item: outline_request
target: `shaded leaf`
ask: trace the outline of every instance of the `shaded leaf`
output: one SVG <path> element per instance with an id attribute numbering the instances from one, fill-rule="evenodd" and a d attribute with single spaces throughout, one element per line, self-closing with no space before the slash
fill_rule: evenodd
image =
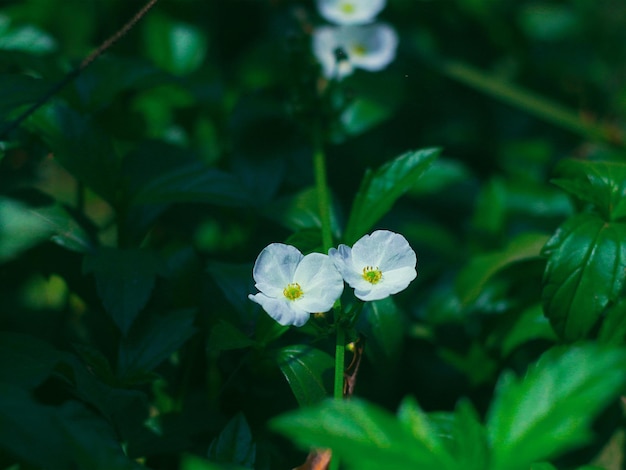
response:
<path id="1" fill-rule="evenodd" d="M 626 273 L 626 224 L 608 223 L 595 214 L 584 213 L 573 217 L 565 222 L 548 242 L 542 252 L 549 258 L 544 275 L 542 298 L 544 309 L 552 325 L 559 336 L 570 341 L 585 337 L 594 326 L 609 303 L 616 300 L 623 287 Z"/>
<path id="2" fill-rule="evenodd" d="M 34 388 L 46 379 L 59 361 L 61 356 L 59 352 L 49 344 L 30 336 L 18 333 L 0 332 L 0 381 L 19 385 L 29 389 Z"/>
<path id="3" fill-rule="evenodd" d="M 232 324 L 221 319 L 211 330 L 208 342 L 208 346 L 209 350 L 217 352 L 221 351 L 244 348 L 252 346 L 256 344 L 256 342 L 250 338 Z"/>
<path id="4" fill-rule="evenodd" d="M 196 312 L 190 309 L 171 312 L 165 315 L 151 315 L 147 320 L 138 322 L 132 329 L 129 335 L 120 342 L 118 361 L 118 375 L 126 380 L 132 380 L 134 376 L 140 376 L 152 370 L 176 351 L 190 338 L 195 331 L 194 323 Z"/>
<path id="5" fill-rule="evenodd" d="M 498 272 L 512 264 L 540 258 L 541 249 L 549 239 L 548 235 L 533 233 L 525 233 L 512 240 L 506 248 L 502 251 L 474 257 L 466 267 L 459 274 L 456 285 L 456 290 L 463 305 L 467 306 L 478 299 L 483 290 L 488 283 Z"/>
<path id="6" fill-rule="evenodd" d="M 208 454 L 209 460 L 219 463 L 237 464 L 249 468 L 254 468 L 256 457 L 256 445 L 253 439 L 249 425 L 242 413 L 237 413 L 227 424 L 217 437 L 211 443 L 209 447 Z"/>
<path id="7" fill-rule="evenodd" d="M 160 266 L 158 259 L 151 253 L 144 250 L 132 249 L 127 250 L 104 247 L 93 254 L 85 256 L 83 263 L 83 273 L 94 273 L 98 293 L 107 311 L 123 334 L 127 333 L 139 312 L 145 305 L 150 297 Z"/>
<path id="8" fill-rule="evenodd" d="M 492 469 L 522 470 L 528 468 L 531 463 L 546 460 L 588 442 L 591 437 L 591 422 L 598 413 L 621 393 L 626 382 L 626 373 L 622 366 L 626 357 L 625 350 L 605 349 L 592 344 L 549 350 L 528 371 L 523 379 L 518 379 L 508 372 L 500 378 L 488 413 L 487 424 L 488 435 L 492 449 Z"/>
<path id="9" fill-rule="evenodd" d="M 281 371 L 287 380 L 300 406 L 312 405 L 322 400 L 328 396 L 324 378 L 326 374 L 331 374 L 334 367 L 334 361 L 332 357 L 323 351 L 304 345 L 295 345 L 282 348 L 276 352 L 276 360 Z"/>
<path id="10" fill-rule="evenodd" d="M 24 75 L 18 75 L 0 74 L 0 117 L 0 125 L 4 124 L 2 121 L 13 110 L 23 105 L 34 103 L 38 99 L 47 93 L 51 85 L 47 80 L 39 79 Z"/>
<path id="11" fill-rule="evenodd" d="M 604 161 L 587 161 L 568 159 L 560 162 L 556 169 L 558 176 L 552 182 L 581 200 L 592 203 L 602 215 L 604 219 L 614 221 L 626 216 L 626 164 L 622 162 Z"/>
<path id="12" fill-rule="evenodd" d="M 352 206 L 344 237 L 346 243 L 351 244 L 372 228 L 376 222 L 390 210 L 398 198 L 415 185 L 417 181 L 433 162 L 441 150 L 432 148 L 405 153 L 375 170 L 368 170 L 362 181 Z"/>
<path id="13" fill-rule="evenodd" d="M 534 305 L 521 313 L 506 335 L 501 345 L 502 355 L 507 356 L 519 346 L 529 341 L 539 339 L 543 339 L 556 341 L 557 337 L 554 332 L 540 305 Z"/>
<path id="14" fill-rule="evenodd" d="M 92 117 L 80 114 L 63 104 L 55 103 L 39 110 L 27 120 L 27 126 L 41 137 L 55 157 L 76 179 L 82 182 L 107 201 L 115 206 L 117 201 L 117 192 L 119 181 L 119 161 L 110 138 L 97 126 Z"/>
<path id="15" fill-rule="evenodd" d="M 388 369 L 398 362 L 404 343 L 406 327 L 406 321 L 404 317 L 404 313 L 397 307 L 392 297 L 388 297 L 385 299 L 371 302 L 367 302 L 363 308 L 363 317 L 365 325 L 363 331 L 367 339 L 367 343 L 366 352 L 371 361 L 383 371 Z"/>

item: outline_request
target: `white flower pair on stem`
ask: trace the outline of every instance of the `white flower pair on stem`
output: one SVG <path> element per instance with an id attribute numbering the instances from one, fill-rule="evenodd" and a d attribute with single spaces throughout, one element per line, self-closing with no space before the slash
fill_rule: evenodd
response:
<path id="1" fill-rule="evenodd" d="M 417 275 L 416 268 L 417 256 L 403 235 L 380 229 L 359 239 L 352 248 L 345 245 L 330 249 L 329 254 L 312 253 L 305 256 L 293 246 L 277 243 L 270 244 L 258 256 L 253 269 L 254 284 L 260 292 L 248 298 L 261 305 L 268 314 L 282 325 L 303 326 L 308 320 L 311 313 L 328 311 L 342 294 L 345 280 L 355 291 L 356 297 L 364 301 L 378 300 L 404 290 Z"/>
<path id="2" fill-rule="evenodd" d="M 398 41 L 398 37 L 394 29 L 385 23 L 372 23 L 379 12 L 384 8 L 386 0 L 317 0 L 318 9 L 323 18 L 340 26 L 323 26 L 316 28 L 313 34 L 313 52 L 322 66 L 324 76 L 328 78 L 335 78 L 340 79 L 352 73 L 356 67 L 371 71 L 377 71 L 383 69 L 394 59 Z M 340 48 L 348 56 L 338 60 L 337 53 Z"/>

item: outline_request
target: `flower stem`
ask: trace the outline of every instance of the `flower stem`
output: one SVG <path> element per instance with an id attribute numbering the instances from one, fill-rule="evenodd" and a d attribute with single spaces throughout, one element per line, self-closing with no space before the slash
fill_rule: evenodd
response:
<path id="1" fill-rule="evenodd" d="M 319 134 L 315 138 L 315 146 L 313 160 L 319 211 L 321 222 L 321 228 L 323 249 L 326 254 L 333 245 L 331 222 L 331 213 L 329 193 L 326 172 L 326 166 L 325 155 L 323 147 L 323 142 Z M 336 400 L 343 400 L 344 371 L 345 349 L 345 331 L 340 322 L 341 308 L 339 299 L 334 306 L 334 318 L 336 326 L 335 359 L 334 390 L 333 395 Z M 330 464 L 330 470 L 339 470 L 339 461 L 337 457 L 332 457 Z"/>
<path id="2" fill-rule="evenodd" d="M 325 155 L 322 142 L 318 138 L 315 144 L 313 160 L 318 201 L 318 206 L 321 222 L 321 227 L 323 248 L 326 254 L 333 244 L 332 235 L 330 202 L 326 172 L 326 166 Z"/>

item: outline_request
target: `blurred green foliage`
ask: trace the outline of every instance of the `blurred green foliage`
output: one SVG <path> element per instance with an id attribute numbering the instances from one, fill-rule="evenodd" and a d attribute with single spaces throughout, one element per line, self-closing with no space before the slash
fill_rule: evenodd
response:
<path id="1" fill-rule="evenodd" d="M 390 1 L 379 17 L 397 30 L 400 40 L 396 61 L 379 73 L 360 71 L 340 82 L 325 82 L 310 49 L 310 29 L 323 23 L 312 0 L 160 0 L 124 36 L 61 89 L 53 89 L 92 52 L 133 17 L 145 3 L 119 0 L 5 0 L 0 7 L 0 469 L 286 469 L 303 464 L 309 447 L 331 447 L 347 468 L 542 469 L 623 468 L 624 420 L 618 397 L 624 394 L 625 252 L 626 4 L 619 0 Z M 377 227 L 403 233 L 418 254 L 419 277 L 399 296 L 365 304 L 349 340 L 365 346 L 352 402 L 323 401 L 332 389 L 334 343 L 332 318 L 316 315 L 301 329 L 281 327 L 246 296 L 253 291 L 252 262 L 267 243 L 287 242 L 305 252 L 321 250 L 323 218 L 319 210 L 312 159 L 318 133 L 324 133 L 334 243 L 351 243 Z M 16 119 L 34 103 L 42 105 L 15 127 Z"/>

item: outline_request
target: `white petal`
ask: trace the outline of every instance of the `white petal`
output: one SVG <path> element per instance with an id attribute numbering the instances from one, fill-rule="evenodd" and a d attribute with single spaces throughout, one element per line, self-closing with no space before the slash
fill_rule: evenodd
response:
<path id="1" fill-rule="evenodd" d="M 310 312 L 324 312 L 330 310 L 343 291 L 344 284 L 342 276 L 334 265 L 331 259 L 326 255 L 318 253 L 312 253 L 305 256 L 298 266 L 294 277 L 294 281 L 300 284 L 303 290 L 303 296 L 296 301 L 298 307 Z"/>
<path id="2" fill-rule="evenodd" d="M 388 25 L 384 24 L 374 24 L 360 27 L 353 36 L 351 45 L 346 52 L 348 54 L 350 62 L 356 67 L 371 71 L 378 71 L 383 69 L 394 60 L 398 43 L 398 36 L 394 29 Z M 361 51 L 357 54 L 353 51 Z"/>
<path id="3" fill-rule="evenodd" d="M 356 242 L 353 247 L 352 252 L 353 261 L 357 269 L 367 266 L 377 267 L 384 273 L 387 271 L 404 267 L 415 267 L 417 259 L 416 255 L 405 238 L 401 235 L 387 230 L 379 230 L 374 232 L 370 235 L 366 235 Z"/>
<path id="4" fill-rule="evenodd" d="M 275 320 L 280 324 L 284 326 L 291 325 L 300 326 L 304 325 L 310 316 L 309 313 L 297 307 L 296 303 L 283 298 L 272 298 L 267 296 L 262 293 L 247 296 L 249 299 L 261 305 L 266 312 Z"/>
<path id="5" fill-rule="evenodd" d="M 338 64 L 335 51 L 339 48 L 346 49 L 348 43 L 343 34 L 341 28 L 325 26 L 314 29 L 312 40 L 312 49 L 315 56 L 322 67 L 323 75 L 327 78 L 335 78 L 340 79 L 352 73 L 353 67 L 349 60 L 342 60 Z"/>
<path id="6" fill-rule="evenodd" d="M 386 0 L 318 0 L 317 3 L 320 14 L 328 21 L 343 25 L 358 24 L 364 24 L 373 21 L 376 16 L 385 6 Z"/>
<path id="7" fill-rule="evenodd" d="M 352 249 L 346 245 L 341 244 L 337 249 L 331 248 L 329 251 L 329 256 L 332 260 L 335 266 L 343 278 L 352 288 L 356 288 L 361 281 L 366 282 L 362 276 L 362 270 L 364 266 L 357 267 L 353 261 L 352 253 Z"/>
<path id="8" fill-rule="evenodd" d="M 293 277 L 299 262 L 303 257 L 302 253 L 293 246 L 278 243 L 274 243 L 267 246 L 258 256 L 253 269 L 253 277 L 255 281 L 255 286 L 263 293 L 271 297 L 283 297 L 283 291 L 286 286 L 293 282 Z"/>

